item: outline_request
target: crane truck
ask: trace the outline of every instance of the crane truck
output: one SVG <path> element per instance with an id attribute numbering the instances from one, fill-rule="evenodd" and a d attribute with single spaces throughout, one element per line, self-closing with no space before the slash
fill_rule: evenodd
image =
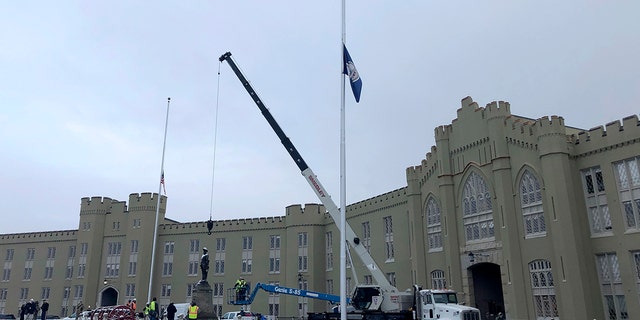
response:
<path id="1" fill-rule="evenodd" d="M 438 319 L 465 320 L 480 320 L 480 313 L 478 309 L 458 304 L 456 291 L 450 290 L 423 290 L 419 285 L 413 285 L 411 289 L 400 291 L 390 283 L 348 223 L 346 223 L 344 232 L 347 242 L 371 274 L 377 284 L 370 285 L 357 285 L 353 291 L 351 298 L 351 304 L 356 310 L 348 314 L 348 319 L 377 320 L 387 319 L 392 320 L 415 320 Z M 334 201 L 281 128 L 242 72 L 232 58 L 229 51 L 218 58 L 220 62 L 226 61 L 229 65 L 280 140 L 285 149 L 289 154 L 316 195 L 335 222 L 340 221 L 340 212 Z M 309 320 L 337 319 L 335 314 L 323 313 L 309 313 Z"/>

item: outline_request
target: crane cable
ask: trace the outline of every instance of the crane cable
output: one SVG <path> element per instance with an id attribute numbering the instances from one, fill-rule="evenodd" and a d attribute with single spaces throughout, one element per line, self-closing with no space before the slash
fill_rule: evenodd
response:
<path id="1" fill-rule="evenodd" d="M 220 87 L 221 61 L 218 66 L 217 79 L 216 102 L 215 114 L 214 127 L 214 135 L 213 150 L 212 173 L 211 189 L 210 202 L 210 216 L 209 221 L 213 220 L 212 219 L 213 206 L 214 192 L 215 172 L 216 152 L 217 137 L 218 115 L 219 105 Z"/>

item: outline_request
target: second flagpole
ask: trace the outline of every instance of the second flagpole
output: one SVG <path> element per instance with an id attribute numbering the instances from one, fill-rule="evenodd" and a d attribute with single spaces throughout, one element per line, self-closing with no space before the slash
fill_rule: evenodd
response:
<path id="1" fill-rule="evenodd" d="M 155 269 L 155 257 L 157 240 L 159 213 L 162 195 L 161 194 L 164 176 L 164 163 L 166 144 L 167 133 L 168 123 L 170 104 L 170 97 L 168 97 L 167 100 L 166 118 L 165 122 L 164 135 L 161 163 L 161 170 L 159 184 L 159 188 L 156 209 L 153 240 L 152 250 L 150 274 L 149 279 L 148 289 L 147 304 L 151 301 L 154 267 Z"/>

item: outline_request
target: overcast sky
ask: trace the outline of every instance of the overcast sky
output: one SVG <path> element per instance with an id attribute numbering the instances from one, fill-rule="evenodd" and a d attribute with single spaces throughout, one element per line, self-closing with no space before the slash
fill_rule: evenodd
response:
<path id="1" fill-rule="evenodd" d="M 335 1 L 3 1 L 0 5 L 0 143 L 0 233 L 77 229 L 81 197 L 102 196 L 127 201 L 130 193 L 158 192 L 167 97 L 171 97 L 165 164 L 168 217 L 183 222 L 226 219 L 285 215 L 287 205 L 319 202 L 301 174 L 227 64 L 219 64 L 218 57 L 228 50 L 321 182 L 339 206 L 340 140 L 341 3 Z M 362 100 L 357 105 L 348 87 L 346 93 L 347 203 L 353 203 L 405 186 L 405 168 L 419 164 L 434 143 L 434 127 L 451 123 L 463 97 L 470 96 L 482 106 L 496 100 L 510 101 L 512 114 L 536 119 L 548 115 L 563 115 L 566 125 L 587 129 L 637 113 L 640 99 L 640 2 L 634 1 L 372 1 L 357 0 L 347 2 L 347 46 L 363 80 Z"/>

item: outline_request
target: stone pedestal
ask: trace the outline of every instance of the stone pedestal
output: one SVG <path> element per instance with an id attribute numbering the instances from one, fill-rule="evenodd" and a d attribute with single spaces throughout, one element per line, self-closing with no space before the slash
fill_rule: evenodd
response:
<path id="1" fill-rule="evenodd" d="M 192 299 L 197 305 L 199 307 L 198 320 L 217 320 L 217 316 L 214 311 L 212 299 L 212 290 L 209 284 L 206 280 L 200 280 L 195 286 L 192 293 Z"/>

